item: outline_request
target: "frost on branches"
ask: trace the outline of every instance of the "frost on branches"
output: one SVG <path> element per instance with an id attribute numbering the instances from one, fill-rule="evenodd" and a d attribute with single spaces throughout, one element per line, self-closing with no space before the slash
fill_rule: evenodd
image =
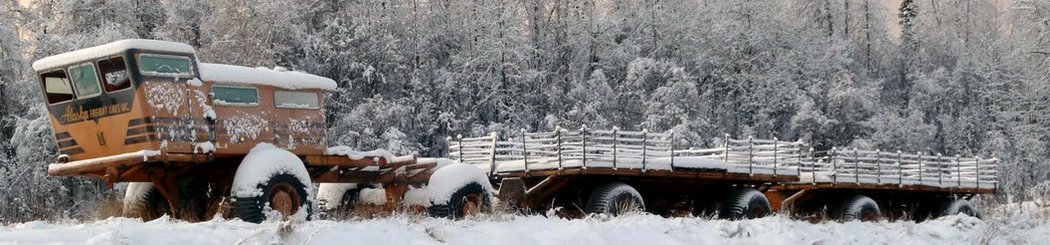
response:
<path id="1" fill-rule="evenodd" d="M 1043 25 L 1050 2 L 1018 1 L 1005 5 L 993 0 L 968 1 L 964 4 L 939 4 L 935 1 L 905 1 L 899 6 L 886 6 L 883 1 L 657 1 L 456 1 L 437 4 L 405 0 L 390 0 L 380 4 L 352 1 L 293 2 L 268 0 L 226 1 L 60 1 L 0 2 L 0 77 L 0 190 L 0 201 L 16 205 L 0 207 L 0 222 L 46 217 L 74 217 L 95 200 L 111 194 L 91 179 L 46 177 L 42 168 L 56 157 L 54 144 L 31 62 L 50 55 L 128 38 L 152 38 L 189 44 L 198 50 L 200 61 L 254 67 L 284 67 L 333 79 L 337 88 L 324 99 L 328 143 L 364 150 L 384 148 L 396 155 L 445 156 L 448 136 L 513 135 L 527 131 L 550 131 L 557 127 L 669 132 L 682 136 L 676 146 L 701 148 L 716 145 L 725 134 L 742 137 L 800 139 L 821 150 L 836 146 L 857 146 L 896 151 L 992 156 L 1002 159 L 1000 200 L 1028 198 L 1018 194 L 1028 186 L 1050 179 L 1050 144 L 1050 107 L 1044 106 L 1050 87 L 1046 82 L 1049 31 Z M 239 137 L 252 138 L 250 127 L 238 130 Z M 177 107 L 154 99 L 152 106 Z M 53 18 L 58 13 L 76 18 Z"/>

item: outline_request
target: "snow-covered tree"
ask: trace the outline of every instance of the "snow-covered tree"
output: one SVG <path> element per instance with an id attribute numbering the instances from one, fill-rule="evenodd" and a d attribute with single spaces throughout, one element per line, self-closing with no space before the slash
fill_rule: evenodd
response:
<path id="1" fill-rule="evenodd" d="M 1050 170 L 1042 165 L 1049 159 L 1050 87 L 1046 82 L 1050 68 L 1050 33 L 1045 24 L 1050 8 L 1046 1 L 1013 1 L 1005 8 L 1000 1 L 901 1 L 901 5 L 888 7 L 878 0 L 743 1 L 642 0 L 528 0 L 430 1 L 408 0 L 231 1 L 54 0 L 25 2 L 1 1 L 0 22 L 0 149 L 0 188 L 17 182 L 40 185 L 33 190 L 0 194 L 0 201 L 29 200 L 45 205 L 0 208 L 0 221 L 34 219 L 48 209 L 86 208 L 100 190 L 96 181 L 48 178 L 41 171 L 55 154 L 36 80 L 28 63 L 49 55 L 126 38 L 155 38 L 189 43 L 198 48 L 202 61 L 271 67 L 278 65 L 333 78 L 340 88 L 325 97 L 329 144 L 344 144 L 364 150 L 382 147 L 396 152 L 435 156 L 445 155 L 448 135 L 478 136 L 496 132 L 506 139 L 526 130 L 576 129 L 586 124 L 591 129 L 624 128 L 675 133 L 681 147 L 706 146 L 724 135 L 806 141 L 821 151 L 836 146 L 855 146 L 911 152 L 928 151 L 1002 158 L 1001 181 L 1005 193 L 1016 193 L 1025 186 L 1050 179 Z"/>
<path id="2" fill-rule="evenodd" d="M 211 5 L 212 11 L 206 16 L 206 20 L 199 28 L 207 35 L 203 35 L 199 55 L 202 60 L 250 66 L 259 66 L 272 67 L 276 65 L 295 68 L 293 61 L 298 60 L 301 53 L 301 44 L 305 42 L 304 17 L 308 3 L 299 1 L 283 2 L 260 0 L 215 1 Z"/>
<path id="3" fill-rule="evenodd" d="M 158 23 L 154 30 L 156 38 L 186 43 L 194 47 L 199 47 L 201 46 L 204 33 L 202 29 L 202 25 L 212 13 L 209 3 L 198 0 L 187 0 L 183 1 L 165 1 L 161 2 L 162 10 L 166 17 L 163 22 Z"/>
<path id="4" fill-rule="evenodd" d="M 18 80 L 22 79 L 19 73 L 23 73 L 25 65 L 19 48 L 21 41 L 17 36 L 15 22 L 13 21 L 4 21 L 0 23 L 0 166 L 7 166 L 9 154 L 13 153 L 13 149 L 8 141 L 15 128 L 13 113 L 17 108 L 14 104 L 18 102 L 14 97 L 15 91 L 9 91 L 8 87 L 11 87 Z M 17 20 L 15 14 L 16 6 L 9 2 L 0 3 L 0 19 L 9 20 Z"/>
<path id="5" fill-rule="evenodd" d="M 884 93 L 888 95 L 885 99 L 889 101 L 908 101 L 908 92 L 911 87 L 914 72 L 918 70 L 920 53 L 920 43 L 917 32 L 917 28 L 919 12 L 919 5 L 913 0 L 902 0 L 898 14 L 901 30 L 900 53 L 897 76 L 887 81 L 883 88 Z M 908 104 L 904 103 L 900 106 L 905 106 Z"/>
<path id="6" fill-rule="evenodd" d="M 601 129 L 614 127 L 610 118 L 614 116 L 615 105 L 612 100 L 616 95 L 609 83 L 609 82 L 602 69 L 596 69 L 591 74 L 590 78 L 585 81 L 576 83 L 574 87 L 570 90 L 568 97 L 574 101 L 574 106 L 566 113 L 566 119 L 569 123 L 562 125 L 568 128 L 575 128 L 585 125 L 592 128 L 597 128 Z"/>

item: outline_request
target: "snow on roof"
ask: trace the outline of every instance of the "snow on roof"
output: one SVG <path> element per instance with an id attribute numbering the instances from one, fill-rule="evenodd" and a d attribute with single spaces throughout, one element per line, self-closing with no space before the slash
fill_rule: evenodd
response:
<path id="1" fill-rule="evenodd" d="M 202 80 L 214 82 L 227 82 L 271 86 L 292 90 L 303 89 L 319 89 L 332 91 L 337 89 L 336 82 L 331 79 L 301 72 L 291 71 L 281 67 L 270 69 L 261 67 L 257 68 L 253 68 L 231 65 L 204 63 L 200 63 L 199 66 L 200 75 Z"/>
<path id="2" fill-rule="evenodd" d="M 39 60 L 32 64 L 34 70 L 41 71 L 93 59 L 117 54 L 129 49 L 136 49 L 158 51 L 195 54 L 195 49 L 189 45 L 182 43 L 156 40 L 138 39 L 125 39 L 97 46 L 77 50 L 47 57 Z"/>

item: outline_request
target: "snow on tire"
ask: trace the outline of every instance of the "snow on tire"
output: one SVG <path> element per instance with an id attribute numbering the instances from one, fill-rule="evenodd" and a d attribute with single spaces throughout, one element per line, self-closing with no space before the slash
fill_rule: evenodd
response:
<path id="1" fill-rule="evenodd" d="M 939 217 L 947 216 L 959 214 L 965 214 L 971 216 L 971 217 L 982 218 L 982 217 L 979 211 L 973 203 L 967 200 L 963 199 L 952 199 L 944 202 L 941 206 Z"/>
<path id="2" fill-rule="evenodd" d="M 872 199 L 866 196 L 857 194 L 857 195 L 849 196 L 843 199 L 837 211 L 834 213 L 836 218 L 842 221 L 848 221 L 857 220 L 871 222 L 878 221 L 881 216 L 881 211 L 876 202 Z"/>
<path id="3" fill-rule="evenodd" d="M 632 187 L 624 183 L 618 182 L 609 182 L 601 185 L 594 189 L 589 197 L 586 205 L 584 211 L 589 214 L 601 214 L 618 215 L 631 212 L 640 212 L 645 210 L 645 204 L 639 192 Z"/>
<path id="4" fill-rule="evenodd" d="M 730 192 L 722 206 L 719 213 L 719 218 L 733 220 L 761 218 L 767 216 L 771 213 L 771 207 L 767 198 L 760 191 L 750 188 L 738 188 Z"/>
<path id="5" fill-rule="evenodd" d="M 437 217 L 458 219 L 476 213 L 492 213 L 493 189 L 484 171 L 472 165 L 457 163 L 440 168 L 431 176 L 426 189 L 429 195 L 430 205 L 427 209 L 428 214 L 433 217 Z"/>
<path id="6" fill-rule="evenodd" d="M 319 183 L 317 194 L 318 202 L 323 205 L 323 209 L 327 211 L 352 211 L 353 208 L 360 199 L 360 195 L 363 190 L 372 188 L 376 188 L 376 186 L 369 184 L 347 183 Z"/>
<path id="7" fill-rule="evenodd" d="M 268 211 L 273 210 L 281 216 L 287 217 L 299 214 L 305 214 L 304 219 L 309 219 L 314 203 L 314 188 L 304 164 L 299 157 L 288 151 L 263 143 L 254 147 L 242 161 L 235 174 L 231 193 L 233 197 L 232 209 L 234 216 L 245 221 L 257 223 L 266 220 Z"/>
<path id="8" fill-rule="evenodd" d="M 170 211 L 170 207 L 166 200 L 154 186 L 149 182 L 129 182 L 123 201 L 123 216 L 133 218 L 140 218 L 146 221 L 154 220 L 163 216 Z"/>
<path id="9" fill-rule="evenodd" d="M 354 183 L 320 183 L 318 186 L 316 197 L 317 196 L 318 203 L 323 210 L 330 211 L 339 209 L 344 207 L 343 202 L 344 197 L 351 191 L 358 189 L 358 184 Z"/>

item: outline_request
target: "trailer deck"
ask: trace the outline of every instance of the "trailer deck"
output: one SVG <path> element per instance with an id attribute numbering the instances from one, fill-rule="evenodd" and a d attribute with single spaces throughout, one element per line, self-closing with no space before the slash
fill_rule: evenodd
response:
<path id="1" fill-rule="evenodd" d="M 737 180 L 781 185 L 777 189 L 793 190 L 810 189 L 838 189 L 843 188 L 924 190 L 970 193 L 993 193 L 997 187 L 996 170 L 998 159 L 966 158 L 959 156 L 947 157 L 937 154 L 891 152 L 838 148 L 817 152 L 804 143 L 771 139 L 733 139 L 726 135 L 720 147 L 701 149 L 685 148 L 675 145 L 676 139 L 672 133 L 652 133 L 645 131 L 596 130 L 564 130 L 560 128 L 552 132 L 522 133 L 503 140 L 496 133 L 481 137 L 467 138 L 460 136 L 448 139 L 450 158 L 486 169 L 496 178 L 567 175 L 612 175 L 669 177 Z"/>

